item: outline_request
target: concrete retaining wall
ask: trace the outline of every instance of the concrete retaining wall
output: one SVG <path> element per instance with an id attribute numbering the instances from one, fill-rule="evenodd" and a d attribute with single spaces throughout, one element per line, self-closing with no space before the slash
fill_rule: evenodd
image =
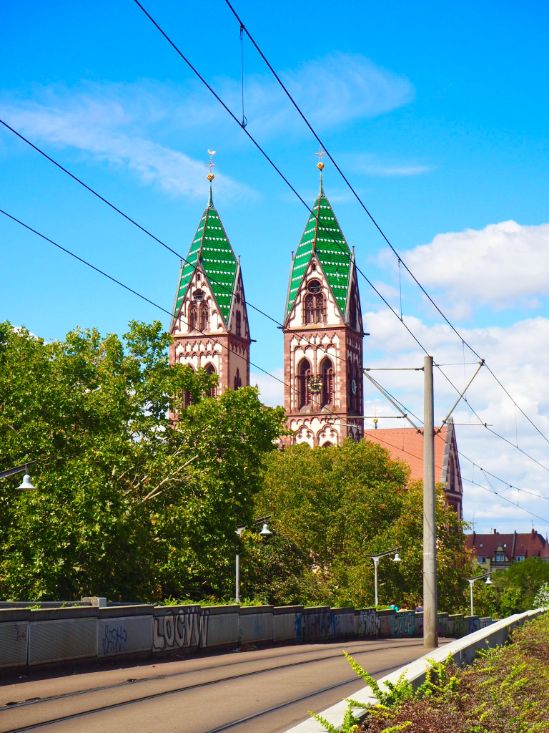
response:
<path id="1" fill-rule="evenodd" d="M 244 607 L 240 608 L 239 617 L 239 643 L 243 644 L 250 643 L 272 643 L 273 639 L 273 606 L 262 606 L 260 607 Z"/>
<path id="2" fill-rule="evenodd" d="M 119 658 L 130 655 L 146 656 L 179 652 L 190 654 L 200 649 L 230 647 L 236 648 L 243 644 L 322 642 L 338 639 L 423 636 L 423 614 L 407 611 L 319 607 L 240 607 L 236 605 L 205 607 L 190 605 L 155 607 L 143 604 L 106 606 L 103 599 L 92 599 L 95 605 L 64 608 L 54 607 L 35 609 L 0 608 L 0 671 L 5 673 L 46 664 L 61 664 L 84 660 Z M 461 636 L 481 628 L 490 623 L 490 619 L 457 615 L 439 614 L 439 634 L 447 636 Z"/>
<path id="3" fill-rule="evenodd" d="M 458 664 L 462 665 L 472 662 L 478 650 L 501 645 L 506 641 L 512 629 L 544 611 L 540 609 L 515 615 L 492 624 L 487 628 L 482 628 L 462 638 L 431 651 L 418 659 L 402 667 L 379 680 L 379 684 L 387 688 L 389 683 L 394 685 L 403 674 L 412 684 L 416 688 L 424 682 L 426 671 L 431 666 L 429 660 L 443 662 L 451 655 Z M 347 699 L 319 713 L 322 717 L 339 730 L 343 722 L 348 706 Z M 289 729 L 286 733 L 322 733 L 327 729 L 311 717 L 293 728 Z M 377 699 L 372 693 L 370 687 L 365 687 L 352 695 L 352 699 L 363 705 L 373 705 L 377 703 Z M 458 626 L 465 621 L 462 617 L 456 621 Z M 360 710 L 356 709 L 355 714 L 360 715 Z"/>

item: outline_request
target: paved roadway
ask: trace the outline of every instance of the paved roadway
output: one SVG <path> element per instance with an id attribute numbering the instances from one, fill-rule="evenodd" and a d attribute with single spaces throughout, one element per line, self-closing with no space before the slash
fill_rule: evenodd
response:
<path id="1" fill-rule="evenodd" d="M 291 646 L 247 650 L 113 668 L 76 669 L 53 676 L 37 673 L 6 682 L 0 687 L 0 733 L 19 731 L 40 731 L 71 733 L 210 733 L 229 730 L 235 733 L 273 733 L 286 730 L 306 718 L 309 710 L 320 711 L 357 691 L 365 685 L 352 671 L 340 652 L 345 648 L 375 677 L 380 677 L 425 653 L 421 639 L 385 639 Z"/>

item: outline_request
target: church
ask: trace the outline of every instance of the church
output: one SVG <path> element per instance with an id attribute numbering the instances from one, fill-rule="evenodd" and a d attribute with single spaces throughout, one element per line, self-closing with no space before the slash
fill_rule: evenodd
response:
<path id="1" fill-rule="evenodd" d="M 324 190 L 322 177 L 324 165 L 321 160 L 317 165 L 319 172 L 319 191 L 296 249 L 292 256 L 282 328 L 284 339 L 284 406 L 291 435 L 287 442 L 319 447 L 338 445 L 348 438 L 358 441 L 364 439 L 363 352 L 364 334 L 354 250 L 348 244 Z M 212 184 L 214 177 L 210 160 L 209 200 L 180 271 L 170 330 L 172 337 L 169 362 L 188 365 L 195 370 L 202 368 L 219 376 L 212 396 L 250 384 L 250 335 L 242 270 L 213 201 Z M 445 449 L 441 479 L 445 485 L 448 503 L 461 515 L 462 488 L 453 424 L 444 439 Z M 376 430 L 365 437 L 378 442 L 392 431 Z M 407 461 L 407 451 L 392 457 Z"/>

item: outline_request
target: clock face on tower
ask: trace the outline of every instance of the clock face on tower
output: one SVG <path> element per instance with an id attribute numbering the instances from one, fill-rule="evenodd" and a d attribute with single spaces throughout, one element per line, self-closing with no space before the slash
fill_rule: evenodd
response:
<path id="1" fill-rule="evenodd" d="M 356 395 L 357 391 L 357 383 L 355 379 L 353 378 L 351 381 L 351 390 L 353 395 Z"/>

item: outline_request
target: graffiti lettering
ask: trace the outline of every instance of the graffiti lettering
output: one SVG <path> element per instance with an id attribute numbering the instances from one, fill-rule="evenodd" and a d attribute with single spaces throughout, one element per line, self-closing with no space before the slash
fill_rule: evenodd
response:
<path id="1" fill-rule="evenodd" d="M 119 625 L 115 626 L 109 626 L 107 623 L 104 627 L 104 632 L 102 642 L 102 646 L 103 654 L 105 655 L 121 653 L 125 651 L 127 647 L 128 636 L 127 629 L 123 626 Z"/>
<path id="2" fill-rule="evenodd" d="M 159 652 L 177 649 L 196 649 L 201 646 L 207 646 L 208 613 L 201 612 L 200 607 L 176 608 L 171 614 L 154 616 L 153 651 Z"/>
<path id="3" fill-rule="evenodd" d="M 379 636 L 380 626 L 380 619 L 376 611 L 372 609 L 368 610 L 362 610 L 358 612 L 357 627 L 357 635 L 360 637 L 373 637 L 375 638 Z"/>

